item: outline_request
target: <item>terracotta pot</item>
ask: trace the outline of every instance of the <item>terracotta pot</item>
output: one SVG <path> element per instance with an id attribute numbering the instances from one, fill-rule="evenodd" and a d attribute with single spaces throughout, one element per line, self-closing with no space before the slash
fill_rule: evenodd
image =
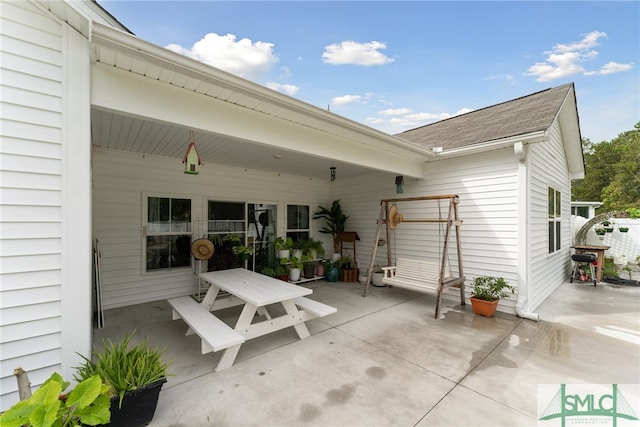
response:
<path id="1" fill-rule="evenodd" d="M 475 314 L 487 317 L 493 317 L 496 311 L 499 300 L 489 301 L 477 299 L 473 297 L 470 297 L 473 312 Z"/>

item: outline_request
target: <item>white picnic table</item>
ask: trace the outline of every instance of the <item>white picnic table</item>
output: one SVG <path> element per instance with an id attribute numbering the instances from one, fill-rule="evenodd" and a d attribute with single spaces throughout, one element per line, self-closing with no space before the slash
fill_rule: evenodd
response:
<path id="1" fill-rule="evenodd" d="M 174 310 L 174 319 L 182 318 L 190 326 L 186 334 L 195 333 L 202 338 L 202 353 L 225 350 L 215 369 L 219 371 L 232 366 L 241 346 L 244 341 L 278 331 L 293 326 L 300 340 L 310 336 L 305 321 L 335 313 L 337 309 L 307 298 L 313 291 L 308 288 L 289 283 L 241 268 L 226 270 L 200 273 L 199 278 L 209 283 L 209 288 L 203 300 L 199 304 L 189 296 L 168 300 Z M 226 325 L 210 312 L 235 305 L 244 305 L 241 313 L 233 329 Z M 276 317 L 272 317 L 266 306 L 280 303 L 286 313 Z M 266 317 L 266 320 L 254 322 L 256 314 Z M 230 294 L 220 298 L 221 289 Z"/>

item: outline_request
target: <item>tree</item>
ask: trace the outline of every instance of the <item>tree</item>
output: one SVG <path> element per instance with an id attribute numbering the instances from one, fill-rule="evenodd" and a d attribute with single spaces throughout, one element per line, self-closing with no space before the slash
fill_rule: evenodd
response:
<path id="1" fill-rule="evenodd" d="M 583 146 L 585 165 L 585 179 L 572 182 L 572 201 L 603 201 L 600 211 L 623 210 L 627 208 L 640 206 L 640 123 L 638 121 L 633 130 L 621 133 L 615 139 L 594 144 L 587 139 L 583 139 Z"/>

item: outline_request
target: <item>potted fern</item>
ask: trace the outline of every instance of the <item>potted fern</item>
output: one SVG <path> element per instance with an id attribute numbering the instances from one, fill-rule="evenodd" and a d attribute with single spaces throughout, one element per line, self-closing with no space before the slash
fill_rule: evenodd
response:
<path id="1" fill-rule="evenodd" d="M 109 386 L 111 395 L 111 425 L 126 427 L 147 426 L 151 421 L 155 412 L 160 391 L 166 380 L 170 363 L 164 363 L 161 358 L 164 351 L 150 346 L 147 339 L 130 346 L 135 330 L 119 342 L 115 343 L 110 340 L 103 340 L 103 348 L 101 352 L 94 348 L 91 359 L 81 355 L 85 362 L 75 369 L 74 379 L 80 382 L 97 375 Z"/>
<path id="2" fill-rule="evenodd" d="M 504 278 L 491 276 L 481 276 L 475 278 L 472 283 L 472 294 L 470 298 L 472 309 L 475 314 L 487 317 L 491 317 L 495 314 L 499 300 L 508 297 L 509 293 L 514 294 L 516 289 L 507 283 Z"/>

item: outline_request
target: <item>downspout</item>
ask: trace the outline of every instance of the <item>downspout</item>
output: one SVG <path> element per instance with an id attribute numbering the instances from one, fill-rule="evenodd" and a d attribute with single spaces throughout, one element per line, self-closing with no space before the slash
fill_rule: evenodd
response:
<path id="1" fill-rule="evenodd" d="M 518 225 L 518 258 L 520 261 L 518 264 L 518 294 L 515 309 L 517 316 L 534 321 L 539 321 L 539 314 L 526 311 L 528 295 L 528 282 L 530 265 L 529 248 L 528 250 L 529 238 L 529 231 L 527 221 L 529 213 L 528 211 L 529 203 L 529 180 L 526 159 L 527 152 L 523 143 L 521 141 L 514 143 L 514 153 L 515 157 L 518 161 L 517 180 L 518 184 L 518 214 L 519 218 Z"/>

